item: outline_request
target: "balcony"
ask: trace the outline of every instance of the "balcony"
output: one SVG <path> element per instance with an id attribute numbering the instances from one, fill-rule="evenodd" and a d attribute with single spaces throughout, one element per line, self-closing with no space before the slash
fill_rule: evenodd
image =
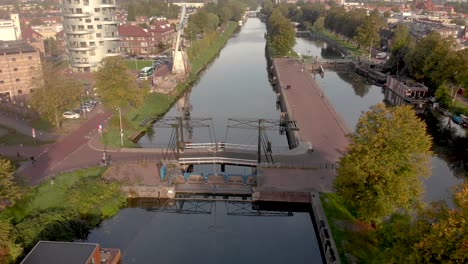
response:
<path id="1" fill-rule="evenodd" d="M 96 49 L 96 46 L 71 46 L 67 47 L 69 49 L 67 50 L 76 51 L 85 51 L 92 50 Z"/>
<path id="2" fill-rule="evenodd" d="M 120 36 L 116 34 L 105 34 L 103 38 L 105 39 L 103 40 L 120 40 Z"/>
<path id="3" fill-rule="evenodd" d="M 83 29 L 83 30 L 80 29 L 78 30 L 71 31 L 65 30 L 66 34 L 75 35 L 79 35 L 90 34 L 94 33 L 94 30 Z"/>
<path id="4" fill-rule="evenodd" d="M 101 3 L 100 7 L 116 7 L 115 1 L 107 0 L 102 0 Z"/>
<path id="5" fill-rule="evenodd" d="M 92 15 L 88 12 L 80 13 L 73 13 L 67 12 L 63 12 L 63 17 L 76 18 L 85 17 L 89 17 Z"/>
<path id="6" fill-rule="evenodd" d="M 79 68 L 90 67 L 94 67 L 98 65 L 97 63 L 89 62 L 72 62 L 70 63 L 72 67 Z"/>

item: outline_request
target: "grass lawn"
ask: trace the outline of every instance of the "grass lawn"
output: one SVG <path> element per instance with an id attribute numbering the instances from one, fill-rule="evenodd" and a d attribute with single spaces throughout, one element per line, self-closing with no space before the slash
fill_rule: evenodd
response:
<path id="1" fill-rule="evenodd" d="M 148 67 L 153 65 L 153 61 L 149 60 L 126 60 L 125 62 L 127 66 L 130 70 L 134 70 L 138 71 L 145 67 Z"/>
<path id="2" fill-rule="evenodd" d="M 314 31 L 314 33 L 318 34 L 328 39 L 336 44 L 349 50 L 352 54 L 353 55 L 357 56 L 361 56 L 363 55 L 363 51 L 359 49 L 358 48 L 357 46 L 352 43 L 345 40 L 337 36 L 331 32 L 327 30 L 323 30 L 325 31 Z"/>
<path id="3" fill-rule="evenodd" d="M 344 202 L 336 193 L 322 193 L 320 197 L 325 212 L 332 232 L 333 237 L 337 246 L 342 263 L 350 263 L 354 262 L 347 258 L 345 253 L 350 254 L 356 258 L 358 263 L 371 263 L 376 254 L 377 249 L 376 245 L 377 243 L 374 231 L 364 224 L 359 222 L 345 206 Z"/>

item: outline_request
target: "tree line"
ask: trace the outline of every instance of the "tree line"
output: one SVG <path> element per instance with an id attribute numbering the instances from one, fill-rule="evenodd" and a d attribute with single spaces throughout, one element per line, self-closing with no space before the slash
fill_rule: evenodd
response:
<path id="1" fill-rule="evenodd" d="M 262 12 L 267 18 L 267 23 L 266 23 L 268 35 L 267 43 L 268 43 L 270 50 L 270 56 L 286 56 L 291 51 L 295 44 L 295 30 L 292 24 L 290 19 L 288 18 L 289 10 L 287 5 L 279 5 L 274 7 L 270 0 L 265 0 L 262 5 Z"/>

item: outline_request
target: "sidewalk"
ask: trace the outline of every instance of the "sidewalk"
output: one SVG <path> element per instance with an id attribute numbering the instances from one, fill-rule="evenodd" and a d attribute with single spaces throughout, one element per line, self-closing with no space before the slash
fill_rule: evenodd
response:
<path id="1" fill-rule="evenodd" d="M 0 114 L 0 123 L 1 125 L 6 127 L 15 129 L 18 132 L 27 136 L 31 136 L 32 138 L 32 127 L 25 121 L 20 119 L 16 119 L 12 117 L 5 115 Z M 60 135 L 43 131 L 42 131 L 35 129 L 36 138 L 39 140 L 44 141 L 56 141 L 59 137 L 60 139 Z"/>

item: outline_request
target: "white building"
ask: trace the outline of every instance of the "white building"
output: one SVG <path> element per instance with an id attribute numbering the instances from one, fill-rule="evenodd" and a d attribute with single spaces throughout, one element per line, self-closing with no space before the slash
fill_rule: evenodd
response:
<path id="1" fill-rule="evenodd" d="M 20 26 L 19 15 L 17 14 L 10 14 L 10 19 L 0 19 L 0 40 L 5 41 L 19 40 L 21 36 L 21 31 Z"/>
<path id="2" fill-rule="evenodd" d="M 73 71 L 88 72 L 97 70 L 102 59 L 111 56 L 120 55 L 118 28 L 119 21 L 116 20 L 116 7 L 115 0 L 60 0 L 62 5 L 63 24 L 65 45 L 68 58 Z"/>

